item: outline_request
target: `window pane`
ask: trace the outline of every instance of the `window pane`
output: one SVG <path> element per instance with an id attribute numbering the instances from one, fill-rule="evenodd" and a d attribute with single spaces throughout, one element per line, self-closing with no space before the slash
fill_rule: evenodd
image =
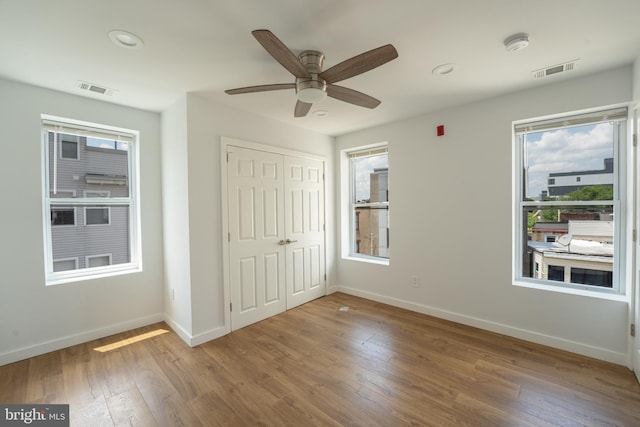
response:
<path id="1" fill-rule="evenodd" d="M 525 193 L 522 200 L 613 200 L 614 170 L 614 124 L 610 123 L 595 124 L 576 126 L 525 134 L 524 139 L 524 177 Z"/>
<path id="2" fill-rule="evenodd" d="M 129 216 L 129 207 L 125 205 L 116 205 L 108 208 L 84 205 L 86 206 L 76 206 L 77 224 L 85 224 L 86 219 L 82 217 L 87 212 L 89 216 L 97 213 L 98 220 L 103 220 L 105 211 L 109 212 L 110 222 L 106 225 L 98 227 L 92 226 L 60 227 L 52 227 L 51 233 L 52 237 L 52 257 L 54 261 L 60 259 L 78 259 L 77 269 L 88 268 L 87 260 L 98 255 L 102 257 L 106 254 L 111 254 L 111 265 L 122 264 L 130 262 Z M 55 207 L 52 211 L 59 208 Z"/>
<path id="3" fill-rule="evenodd" d="M 564 282 L 565 267 L 561 266 L 549 265 L 548 268 L 548 280 L 552 280 L 557 281 Z"/>
<path id="4" fill-rule="evenodd" d="M 54 260 L 53 263 L 53 271 L 56 272 L 73 270 L 77 269 L 77 264 L 78 260 L 76 259 L 68 259 L 64 260 Z"/>
<path id="5" fill-rule="evenodd" d="M 383 258 L 389 258 L 389 197 L 388 174 L 388 155 L 385 149 L 374 154 L 366 153 L 359 153 L 351 157 L 352 184 L 353 188 L 352 200 L 353 206 L 352 211 L 354 228 L 352 236 L 352 249 L 353 253 Z"/>
<path id="6" fill-rule="evenodd" d="M 613 283 L 605 281 L 614 266 L 614 226 L 613 205 L 565 206 L 550 206 L 540 205 L 523 207 L 522 223 L 527 225 L 524 250 L 522 277 L 553 280 L 565 282 L 564 268 L 570 269 L 570 283 L 604 286 L 596 283 Z M 590 276 L 573 273 L 584 269 L 591 270 Z M 562 265 L 562 274 L 558 271 Z"/>
<path id="7" fill-rule="evenodd" d="M 71 141 L 63 138 L 60 144 L 61 150 L 61 158 L 66 159 L 78 159 L 78 144 L 77 140 Z M 66 134 L 65 137 L 69 137 Z M 75 136 L 74 139 L 78 139 Z"/>
<path id="8" fill-rule="evenodd" d="M 355 253 L 385 258 L 389 258 L 389 243 L 388 239 L 389 231 L 389 223 L 388 218 L 389 212 L 388 207 L 361 206 L 355 208 Z"/>
<path id="9" fill-rule="evenodd" d="M 85 213 L 86 217 L 85 220 L 86 225 L 108 225 L 110 221 L 109 214 L 109 208 L 103 207 L 89 207 L 85 209 Z"/>
<path id="10" fill-rule="evenodd" d="M 571 268 L 571 283 L 578 283 L 610 288 L 613 286 L 613 276 L 612 271 L 606 271 L 578 268 Z"/>
<path id="11" fill-rule="evenodd" d="M 89 138 L 80 136 L 48 132 L 49 150 L 49 179 L 50 197 L 54 198 L 67 197 L 71 194 L 75 194 L 75 197 L 81 197 L 86 193 L 98 192 L 109 197 L 129 197 L 129 157 L 128 144 L 117 141 L 109 141 L 96 138 Z M 63 154 L 71 148 L 65 148 L 64 141 L 71 138 L 79 141 L 73 144 L 76 155 L 72 160 Z M 57 138 L 62 141 L 62 147 L 56 147 L 62 150 L 61 159 L 54 155 L 54 142 Z"/>
<path id="12" fill-rule="evenodd" d="M 354 203 L 382 202 L 388 201 L 388 154 L 383 154 L 365 157 L 361 157 L 352 159 L 352 167 L 354 179 Z"/>
<path id="13" fill-rule="evenodd" d="M 75 226 L 75 207 L 57 207 L 51 209 L 51 226 Z"/>

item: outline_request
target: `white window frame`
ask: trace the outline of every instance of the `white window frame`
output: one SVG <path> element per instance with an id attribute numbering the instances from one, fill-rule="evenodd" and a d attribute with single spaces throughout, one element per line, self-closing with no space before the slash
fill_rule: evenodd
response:
<path id="1" fill-rule="evenodd" d="M 522 250 L 526 237 L 523 233 L 523 206 L 536 205 L 540 202 L 524 202 L 522 193 L 523 189 L 523 145 L 518 135 L 518 130 L 526 126 L 533 131 L 554 129 L 544 127 L 554 122 L 559 124 L 556 128 L 567 127 L 567 121 L 575 120 L 577 124 L 588 124 L 609 121 L 602 118 L 604 114 L 613 114 L 629 107 L 626 103 L 602 108 L 578 111 L 567 114 L 547 116 L 513 122 L 513 168 L 512 172 L 513 192 L 513 246 L 512 275 L 513 285 L 557 292 L 582 295 L 610 300 L 626 300 L 630 290 L 628 282 L 631 250 L 628 237 L 631 233 L 632 203 L 624 203 L 632 197 L 629 172 L 632 166 L 629 145 L 631 144 L 630 131 L 631 121 L 628 110 L 617 129 L 617 133 L 614 137 L 614 200 L 609 202 L 605 201 L 548 202 L 546 205 L 578 206 L 611 205 L 616 219 L 614 223 L 614 240 L 615 244 L 613 262 L 614 267 L 613 278 L 613 288 L 608 288 L 586 285 L 566 283 L 559 284 L 554 281 L 532 278 L 522 276 L 523 264 Z M 583 123 L 577 122 L 584 119 Z"/>
<path id="2" fill-rule="evenodd" d="M 42 114 L 42 166 L 43 210 L 45 277 L 45 285 L 53 285 L 142 271 L 139 194 L 140 194 L 138 174 L 139 168 L 138 148 L 139 144 L 139 131 L 133 130 Z M 128 144 L 129 164 L 128 162 L 129 195 L 125 197 L 110 198 L 100 197 L 67 198 L 59 197 L 54 198 L 50 197 L 49 168 L 49 160 L 48 135 L 49 131 L 59 132 L 103 138 L 116 138 L 126 140 Z M 129 214 L 128 220 L 129 228 L 128 238 L 129 262 L 98 268 L 85 268 L 68 271 L 58 272 L 53 272 L 52 231 L 50 215 L 51 207 L 57 205 L 74 206 L 74 209 L 91 205 L 98 207 L 127 206 Z M 55 147 L 53 156 L 58 157 Z M 75 221 L 77 226 L 77 211 Z M 54 171 L 57 170 L 54 162 Z M 109 217 L 111 223 L 111 211 Z"/>
<path id="3" fill-rule="evenodd" d="M 108 206 L 85 206 L 84 209 L 84 225 L 88 227 L 101 226 L 106 226 L 111 225 L 111 208 Z M 96 209 L 106 209 L 107 211 L 107 223 L 89 224 L 87 221 L 88 217 L 87 214 L 87 210 L 93 210 Z"/>
<path id="4" fill-rule="evenodd" d="M 348 239 L 343 239 L 342 258 L 347 259 L 383 265 L 389 265 L 391 257 L 387 258 L 357 253 L 355 238 L 356 234 L 355 213 L 356 206 L 369 206 L 376 205 L 388 207 L 390 212 L 390 206 L 389 202 L 382 202 L 356 205 L 354 202 L 355 183 L 354 182 L 351 160 L 353 153 L 370 152 L 372 155 L 385 153 L 389 155 L 388 142 L 382 142 L 380 143 L 346 149 L 342 151 L 341 168 L 342 181 L 341 190 L 343 194 L 344 207 L 343 214 L 343 222 L 342 233 L 348 235 Z M 389 218 L 389 230 L 391 220 Z"/>

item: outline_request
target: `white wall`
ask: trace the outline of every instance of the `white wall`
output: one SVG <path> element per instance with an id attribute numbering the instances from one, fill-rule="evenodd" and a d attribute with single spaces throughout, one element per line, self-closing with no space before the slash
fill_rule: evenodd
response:
<path id="1" fill-rule="evenodd" d="M 588 77 L 559 82 L 346 135 L 337 138 L 337 162 L 342 149 L 383 141 L 389 141 L 390 180 L 391 258 L 389 266 L 375 265 L 338 258 L 337 263 L 337 289 L 381 301 L 622 364 L 627 364 L 628 303 L 512 286 L 512 121 L 630 101 L 632 96 L 632 67 L 624 67 Z M 415 275 L 421 279 L 421 288 L 411 288 L 410 277 Z M 436 125 L 445 125 L 445 136 L 436 137 Z M 344 241 L 349 236 L 341 234 L 339 227 L 337 239 Z"/>
<path id="2" fill-rule="evenodd" d="M 167 215 L 165 223 L 167 270 L 174 269 L 182 274 L 166 274 L 166 294 L 173 288 L 186 287 L 190 289 L 190 302 L 178 301 L 178 293 L 175 301 L 168 300 L 167 313 L 175 312 L 174 306 L 180 304 L 191 306 L 190 326 L 181 324 L 185 320 L 173 319 L 188 334 L 182 338 L 193 345 L 218 337 L 228 332 L 229 325 L 225 324 L 224 290 L 222 264 L 222 228 L 220 159 L 221 137 L 225 136 L 328 157 L 327 177 L 333 177 L 333 138 L 307 131 L 259 116 L 250 116 L 243 112 L 212 104 L 195 94 L 187 94 L 185 105 L 181 99 L 163 118 L 178 117 L 173 122 L 182 127 L 183 116 L 187 119 L 186 138 L 182 129 L 175 133 L 175 141 L 166 141 L 163 145 L 164 188 L 165 208 L 175 199 L 181 204 L 176 210 L 181 216 L 171 221 Z M 327 252 L 331 256 L 327 260 L 327 270 L 330 275 L 333 264 L 333 220 L 329 220 Z M 327 181 L 327 212 L 333 212 L 333 180 Z M 173 144 L 182 144 L 178 156 L 169 158 L 168 147 Z M 173 187 L 169 183 L 175 179 L 188 183 L 186 188 L 181 185 Z M 188 237 L 172 239 L 169 244 L 170 236 L 188 232 Z M 183 196 L 172 194 L 180 191 L 188 193 Z M 184 209 L 184 202 L 186 197 L 188 209 Z M 186 152 L 186 170 L 184 156 Z"/>
<path id="3" fill-rule="evenodd" d="M 640 57 L 638 57 L 635 61 L 633 67 L 634 78 L 633 83 L 633 99 L 636 103 L 640 102 Z"/>
<path id="4" fill-rule="evenodd" d="M 0 181 L 2 185 L 2 208 L 0 214 L 0 365 L 38 354 L 161 320 L 163 316 L 162 285 L 162 252 L 160 164 L 160 119 L 159 115 L 0 79 L 0 118 L 2 125 L 2 154 L 0 158 Z M 41 114 L 45 114 L 140 130 L 140 171 L 143 272 L 45 287 L 44 266 L 42 202 Z"/>
<path id="5" fill-rule="evenodd" d="M 162 192 L 164 255 L 164 302 L 167 321 L 176 332 L 185 340 L 192 335 L 191 308 L 189 229 L 188 155 L 187 148 L 187 115 L 185 95 L 172 106 L 162 113 Z"/>

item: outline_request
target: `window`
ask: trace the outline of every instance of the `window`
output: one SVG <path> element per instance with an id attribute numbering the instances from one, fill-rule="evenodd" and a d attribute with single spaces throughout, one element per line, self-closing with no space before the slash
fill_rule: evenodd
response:
<path id="1" fill-rule="evenodd" d="M 85 225 L 110 225 L 110 211 L 108 207 L 85 207 Z"/>
<path id="2" fill-rule="evenodd" d="M 59 134 L 60 156 L 61 159 L 79 159 L 79 147 L 78 136 L 75 135 Z"/>
<path id="3" fill-rule="evenodd" d="M 47 285 L 136 270 L 140 269 L 136 182 L 136 152 L 137 132 L 43 116 L 44 172 L 43 186 L 45 221 L 45 252 Z M 69 157 L 73 151 L 76 157 Z"/>
<path id="4" fill-rule="evenodd" d="M 103 254 L 105 255 L 100 255 L 86 256 L 85 261 L 87 268 L 107 266 L 111 265 L 112 254 Z"/>
<path id="5" fill-rule="evenodd" d="M 388 151 L 386 146 L 348 152 L 351 186 L 350 197 L 351 235 L 351 255 L 358 256 L 389 259 L 389 208 Z"/>
<path id="6" fill-rule="evenodd" d="M 558 281 L 560 282 L 564 282 L 565 269 L 564 266 L 560 266 L 550 265 L 548 267 L 548 280 Z"/>
<path id="7" fill-rule="evenodd" d="M 515 124 L 517 169 L 515 189 L 516 228 L 514 260 L 516 281 L 600 291 L 621 292 L 621 263 L 626 242 L 622 231 L 626 225 L 621 199 L 626 190 L 626 169 L 624 160 L 627 110 L 621 108 L 541 121 Z M 557 229 L 556 236 L 543 236 L 538 230 Z"/>
<path id="8" fill-rule="evenodd" d="M 78 258 L 70 258 L 66 259 L 53 260 L 53 271 L 56 272 L 74 270 L 78 269 Z"/>
<path id="9" fill-rule="evenodd" d="M 71 207 L 55 207 L 51 209 L 51 226 L 75 226 L 75 208 Z"/>

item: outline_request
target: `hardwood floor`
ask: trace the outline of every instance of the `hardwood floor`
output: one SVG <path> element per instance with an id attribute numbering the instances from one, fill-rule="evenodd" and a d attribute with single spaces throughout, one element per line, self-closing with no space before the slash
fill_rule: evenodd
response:
<path id="1" fill-rule="evenodd" d="M 391 426 L 414 425 L 449 426 L 640 426 L 640 387 L 631 371 L 626 368 L 339 293 L 315 301 L 194 348 L 189 348 L 163 323 L 153 325 L 0 367 L 0 403 L 69 403 L 72 426 L 132 425 L 149 426 L 313 426 Z M 122 346 L 101 352 L 94 348 L 118 343 Z M 150 337 L 140 336 L 161 329 L 170 331 Z"/>

